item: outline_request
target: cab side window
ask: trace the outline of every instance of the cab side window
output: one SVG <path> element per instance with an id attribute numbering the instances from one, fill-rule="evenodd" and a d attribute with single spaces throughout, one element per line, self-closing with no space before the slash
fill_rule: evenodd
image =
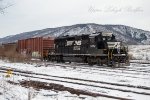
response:
<path id="1" fill-rule="evenodd" d="M 98 43 L 97 41 L 97 48 L 100 49 L 104 49 L 105 47 L 105 43 L 103 41 L 99 41 Z"/>

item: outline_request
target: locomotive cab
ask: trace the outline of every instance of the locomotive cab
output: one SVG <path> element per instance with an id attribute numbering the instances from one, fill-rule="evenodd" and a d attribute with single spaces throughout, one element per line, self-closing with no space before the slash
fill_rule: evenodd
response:
<path id="1" fill-rule="evenodd" d="M 97 58 L 93 58 L 91 59 L 96 59 L 92 61 L 96 63 L 101 63 L 101 64 L 103 63 L 108 65 L 109 66 L 116 66 L 117 63 L 119 67 L 120 65 L 120 63 L 127 63 L 128 59 L 128 55 L 127 51 L 128 53 L 127 47 L 125 47 L 122 43 L 122 42 L 116 40 L 115 36 L 111 33 L 103 33 L 97 32 L 99 33 L 95 33 L 91 35 L 90 36 L 90 46 L 89 50 L 91 54 L 96 55 Z"/>
<path id="2" fill-rule="evenodd" d="M 104 53 L 103 50 L 104 49 L 108 48 L 107 47 L 107 42 L 103 40 L 104 38 L 102 35 L 102 32 L 96 32 L 98 33 L 94 33 L 90 35 L 89 36 L 89 45 L 88 52 L 86 53 L 91 54 L 99 54 L 99 55 Z M 108 37 L 104 37 L 106 38 Z"/>

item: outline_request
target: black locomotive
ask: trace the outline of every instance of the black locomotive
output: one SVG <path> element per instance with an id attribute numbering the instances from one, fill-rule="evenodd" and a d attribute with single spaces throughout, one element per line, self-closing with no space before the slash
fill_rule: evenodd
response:
<path id="1" fill-rule="evenodd" d="M 57 37 L 54 42 L 55 46 L 55 49 L 50 51 L 48 55 L 48 60 L 52 61 L 65 62 L 82 62 L 87 63 L 91 65 L 96 64 L 101 65 L 105 64 L 109 66 L 114 66 L 119 65 L 122 63 L 127 64 L 128 62 L 128 50 L 126 46 L 121 43 L 123 42 L 118 42 L 115 37 L 112 33 L 97 32 L 92 34 L 79 35 L 69 36 Z"/>

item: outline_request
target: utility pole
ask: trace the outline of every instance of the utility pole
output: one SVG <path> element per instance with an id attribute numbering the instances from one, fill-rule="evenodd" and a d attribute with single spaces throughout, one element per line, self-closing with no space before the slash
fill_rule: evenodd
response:
<path id="1" fill-rule="evenodd" d="M 28 100 L 31 100 L 31 96 L 30 83 L 30 75 L 28 78 Z M 28 72 L 28 74 L 29 74 L 29 73 Z"/>
<path id="2" fill-rule="evenodd" d="M 3 80 L 3 86 L 2 84 L 3 88 L 3 95 L 5 100 L 5 76 L 3 74 L 2 78 Z"/>

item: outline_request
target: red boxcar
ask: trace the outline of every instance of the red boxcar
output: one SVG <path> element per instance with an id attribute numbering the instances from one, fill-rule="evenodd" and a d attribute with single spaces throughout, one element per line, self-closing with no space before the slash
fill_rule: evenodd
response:
<path id="1" fill-rule="evenodd" d="M 31 38 L 22 40 L 18 40 L 18 52 L 24 55 L 28 55 L 29 56 L 38 58 L 42 58 L 46 56 L 47 56 L 48 52 L 50 49 L 54 49 L 54 38 L 49 38 L 51 37 L 45 38 L 41 37 L 37 37 L 35 38 Z"/>

